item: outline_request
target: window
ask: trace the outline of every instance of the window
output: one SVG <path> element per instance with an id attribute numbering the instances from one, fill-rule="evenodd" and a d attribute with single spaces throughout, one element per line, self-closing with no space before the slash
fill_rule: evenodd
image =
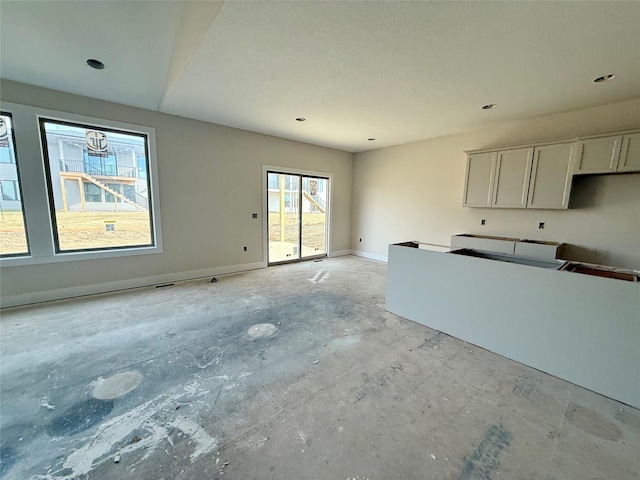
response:
<path id="1" fill-rule="evenodd" d="M 19 187 L 17 180 L 0 180 L 0 190 L 2 193 L 2 200 L 11 201 L 21 201 Z"/>
<path id="2" fill-rule="evenodd" d="M 121 249 L 126 248 L 155 246 L 151 197 L 147 196 L 151 189 L 149 178 L 149 140 L 147 134 L 114 129 L 109 127 L 89 125 L 45 118 L 40 118 L 40 124 L 55 247 L 55 253 Z M 124 155 L 119 159 L 115 152 L 136 151 L 138 178 L 125 173 L 131 173 L 133 157 Z M 74 155 L 72 149 L 65 150 L 62 157 L 58 146 L 64 142 L 71 143 L 81 146 Z"/>
<path id="3" fill-rule="evenodd" d="M 0 112 L 0 257 L 28 255 L 29 250 L 26 232 L 24 211 L 20 186 L 20 178 L 18 165 L 16 160 L 15 137 L 13 126 L 13 119 L 10 113 Z"/>
<path id="4" fill-rule="evenodd" d="M 118 168 L 115 154 L 108 152 L 107 156 L 103 157 L 94 155 L 85 149 L 83 153 L 85 165 L 85 172 L 96 176 L 103 177 L 115 176 L 118 175 Z"/>
<path id="5" fill-rule="evenodd" d="M 107 183 L 106 186 L 111 190 L 116 193 L 121 194 L 122 192 L 122 187 L 124 187 L 124 185 L 117 183 Z M 105 202 L 112 202 L 116 201 L 121 202 L 121 198 L 117 197 L 112 193 L 108 191 L 105 191 Z"/>
<path id="6" fill-rule="evenodd" d="M 8 147 L 8 145 L 4 148 L 0 148 L 0 163 L 12 164 L 16 163 L 14 154 L 13 149 Z M 4 122 L 8 122 L 7 121 L 3 119 Z M 3 113 L 3 117 L 6 116 Z"/>
<path id="7" fill-rule="evenodd" d="M 147 177 L 147 165 L 146 161 L 144 157 L 139 157 L 137 158 L 138 168 L 138 178 L 142 179 L 146 179 Z"/>
<path id="8" fill-rule="evenodd" d="M 2 101 L 0 115 L 0 267 L 132 256 L 162 253 L 162 243 L 154 128 L 90 117 Z M 39 136 L 40 142 L 32 141 Z"/>
<path id="9" fill-rule="evenodd" d="M 128 185 L 124 184 L 123 186 L 122 184 L 123 191 L 123 195 L 130 200 L 135 201 L 136 197 L 135 195 L 136 195 L 135 189 L 132 185 Z"/>
<path id="10" fill-rule="evenodd" d="M 298 181 L 295 177 L 289 176 L 285 176 L 285 190 L 292 190 L 297 191 L 298 189 Z"/>
<path id="11" fill-rule="evenodd" d="M 88 182 L 84 182 L 84 190 L 85 202 L 102 202 L 102 189 L 98 186 L 94 184 Z"/>

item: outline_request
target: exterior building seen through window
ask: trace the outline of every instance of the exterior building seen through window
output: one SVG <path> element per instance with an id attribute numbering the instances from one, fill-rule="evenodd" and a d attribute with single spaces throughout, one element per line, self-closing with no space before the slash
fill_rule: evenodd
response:
<path id="1" fill-rule="evenodd" d="M 57 253 L 75 251 L 98 250 L 154 246 L 154 235 L 149 176 L 149 154 L 147 134 L 122 131 L 109 128 L 92 126 L 41 118 L 40 123 L 56 249 Z"/>
<path id="2" fill-rule="evenodd" d="M 10 113 L 0 112 L 0 256 L 15 256 L 28 255 L 29 251 L 20 183 L 20 179 L 15 144 L 15 138 L 12 117 Z"/>

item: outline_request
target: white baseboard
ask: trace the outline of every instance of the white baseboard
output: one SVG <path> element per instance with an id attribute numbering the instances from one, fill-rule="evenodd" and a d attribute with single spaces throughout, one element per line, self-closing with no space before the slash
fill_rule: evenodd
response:
<path id="1" fill-rule="evenodd" d="M 386 256 L 355 250 L 351 250 L 351 254 L 357 256 L 365 258 L 383 262 L 386 263 L 388 262 L 388 257 Z"/>
<path id="2" fill-rule="evenodd" d="M 50 301 L 60 300 L 96 294 L 106 293 L 134 288 L 147 287 L 162 284 L 182 281 L 259 269 L 268 267 L 264 262 L 249 263 L 167 274 L 86 285 L 6 296 L 0 298 L 0 308 L 8 308 Z M 334 257 L 349 255 L 353 255 L 387 263 L 387 257 L 356 250 L 333 251 L 329 256 Z"/>
<path id="3" fill-rule="evenodd" d="M 259 269 L 267 267 L 264 262 L 251 263 L 219 267 L 145 277 L 73 287 L 7 296 L 0 298 L 0 308 L 7 308 L 49 301 L 58 300 L 128 289 L 182 281 Z"/>
<path id="4" fill-rule="evenodd" d="M 335 257 L 349 255 L 353 254 L 351 250 L 341 250 L 339 251 L 333 251 L 328 255 L 330 258 Z"/>

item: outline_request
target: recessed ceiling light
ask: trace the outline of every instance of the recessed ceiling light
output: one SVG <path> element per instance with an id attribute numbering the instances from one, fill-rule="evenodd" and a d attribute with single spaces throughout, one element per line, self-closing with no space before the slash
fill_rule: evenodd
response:
<path id="1" fill-rule="evenodd" d="M 606 74 L 608 75 L 601 76 L 593 80 L 594 83 L 601 83 L 612 79 L 616 77 L 615 76 L 614 74 Z"/>
<path id="2" fill-rule="evenodd" d="M 481 107 L 483 108 L 481 109 L 488 110 L 496 108 L 496 104 L 487 104 Z"/>
<path id="3" fill-rule="evenodd" d="M 302 117 L 298 117 L 297 116 L 296 121 L 301 122 L 303 122 L 307 119 Z"/>
<path id="4" fill-rule="evenodd" d="M 373 138 L 368 138 L 368 141 L 374 141 L 377 139 Z"/>
<path id="5" fill-rule="evenodd" d="M 105 64 L 100 61 L 95 59 L 88 59 L 86 62 L 89 66 L 95 69 L 101 70 L 105 68 Z"/>

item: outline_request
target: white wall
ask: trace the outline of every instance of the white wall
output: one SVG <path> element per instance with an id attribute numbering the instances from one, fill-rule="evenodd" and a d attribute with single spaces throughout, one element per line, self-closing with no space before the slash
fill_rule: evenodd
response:
<path id="1" fill-rule="evenodd" d="M 372 257 L 386 258 L 389 243 L 413 240 L 449 245 L 450 235 L 458 233 L 475 233 L 564 242 L 572 245 L 567 251 L 568 258 L 616 266 L 640 269 L 640 174 L 575 177 L 569 210 L 510 210 L 466 208 L 461 207 L 465 176 L 466 155 L 463 151 L 563 138 L 640 127 L 640 98 L 626 102 L 499 125 L 490 128 L 356 154 L 354 165 L 352 250 Z M 539 222 L 545 222 L 544 231 L 537 228 Z M 480 219 L 486 219 L 486 226 L 480 227 Z"/>
<path id="2" fill-rule="evenodd" d="M 255 267 L 263 263 L 262 199 L 262 164 L 333 174 L 330 248 L 332 252 L 350 250 L 350 239 L 353 154 L 207 123 L 44 89 L 2 79 L 0 86 L 0 98 L 5 101 L 152 127 L 156 130 L 164 254 L 119 258 L 63 262 L 26 266 L 2 267 L 0 271 L 0 294 L 4 305 L 40 300 L 67 296 L 74 291 L 90 292 L 138 285 L 140 279 L 181 279 L 185 272 L 226 271 Z M 20 162 L 41 162 L 40 158 L 20 158 Z M 252 219 L 251 213 L 259 213 L 259 219 Z M 242 251 L 245 244 L 249 251 Z"/>

